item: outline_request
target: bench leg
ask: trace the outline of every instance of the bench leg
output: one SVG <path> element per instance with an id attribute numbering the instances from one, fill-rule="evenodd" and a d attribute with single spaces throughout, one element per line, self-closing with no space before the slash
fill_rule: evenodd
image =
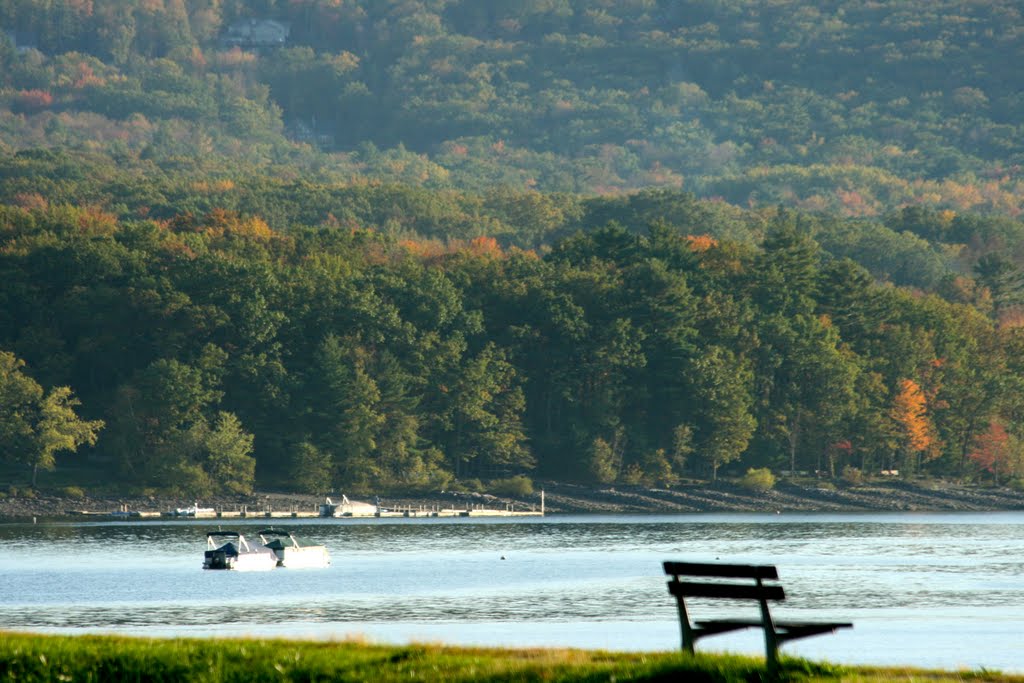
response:
<path id="1" fill-rule="evenodd" d="M 766 667 L 769 674 L 773 677 L 778 671 L 778 658 L 780 639 L 776 631 L 775 626 L 769 611 L 768 605 L 766 600 L 760 600 L 760 607 L 765 640 L 766 658 Z M 758 582 L 759 586 L 761 582 L 759 578 Z"/>
<path id="2" fill-rule="evenodd" d="M 779 666 L 778 657 L 778 649 L 777 644 L 774 646 L 769 643 L 770 640 L 769 631 L 765 628 L 766 640 L 766 668 L 769 674 L 773 676 L 778 673 Z"/>
<path id="3" fill-rule="evenodd" d="M 688 616 L 683 599 L 678 599 L 678 609 L 681 628 L 682 650 L 693 654 L 695 651 L 695 640 L 694 633 L 689 621 Z"/>

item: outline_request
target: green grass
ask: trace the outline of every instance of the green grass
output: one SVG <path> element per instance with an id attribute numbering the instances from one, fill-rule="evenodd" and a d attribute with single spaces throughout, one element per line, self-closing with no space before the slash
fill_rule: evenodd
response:
<path id="1" fill-rule="evenodd" d="M 0 681 L 42 682 L 47 681 L 101 682 L 120 681 L 281 681 L 460 682 L 501 681 L 542 682 L 577 681 L 767 681 L 762 658 L 727 655 L 686 655 L 674 652 L 628 653 L 563 649 L 496 649 L 451 647 L 429 644 L 401 646 L 370 645 L 353 641 L 327 642 L 248 639 L 149 639 L 108 636 L 55 636 L 0 632 Z M 1008 677 L 992 671 L 937 672 L 914 669 L 846 667 L 783 657 L 780 679 L 788 681 L 998 681 L 1015 680 L 1024 683 L 1024 677 Z"/>

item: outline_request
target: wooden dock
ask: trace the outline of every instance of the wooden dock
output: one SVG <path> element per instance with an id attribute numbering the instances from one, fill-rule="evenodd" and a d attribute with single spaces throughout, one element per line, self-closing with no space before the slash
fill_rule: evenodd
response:
<path id="1" fill-rule="evenodd" d="M 545 498 L 542 490 L 540 510 L 531 506 L 525 510 L 521 505 L 517 511 L 515 504 L 508 504 L 502 509 L 486 507 L 482 504 L 469 504 L 458 507 L 444 507 L 440 505 L 398 506 L 391 507 L 349 500 L 344 494 L 340 502 L 335 503 L 329 498 L 319 506 L 319 516 L 335 518 L 381 518 L 444 517 L 448 518 L 461 517 L 511 517 L 544 516 L 545 510 Z"/>
<path id="2" fill-rule="evenodd" d="M 277 511 L 273 510 L 258 510 L 254 511 L 242 508 L 233 510 L 215 510 L 211 512 L 201 511 L 185 515 L 174 512 L 163 512 L 160 516 L 184 519 L 215 519 L 274 518 L 278 519 L 289 518 L 315 518 L 319 517 L 318 511 L 302 510 Z"/>
<path id="3" fill-rule="evenodd" d="M 109 512 L 78 510 L 68 510 L 67 514 L 118 519 L 143 519 L 162 518 L 185 519 L 231 519 L 264 518 L 276 519 L 297 518 L 305 519 L 326 518 L 435 518 L 522 517 L 544 516 L 543 504 L 540 510 L 507 505 L 504 509 L 490 508 L 475 503 L 464 507 L 420 506 L 381 507 L 365 503 L 351 503 L 347 502 L 331 507 L 326 515 L 324 505 L 315 510 L 300 510 L 296 509 L 282 510 L 267 509 L 251 510 L 246 506 L 240 506 L 233 509 L 197 509 L 186 512 L 178 511 L 137 511 L 121 510 Z"/>
<path id="4" fill-rule="evenodd" d="M 435 506 L 421 506 L 379 510 L 380 511 L 371 516 L 388 518 L 401 517 L 512 517 L 543 516 L 543 512 L 539 510 L 516 510 L 511 506 L 504 509 L 487 508 L 482 506 L 462 508 L 442 508 Z"/>

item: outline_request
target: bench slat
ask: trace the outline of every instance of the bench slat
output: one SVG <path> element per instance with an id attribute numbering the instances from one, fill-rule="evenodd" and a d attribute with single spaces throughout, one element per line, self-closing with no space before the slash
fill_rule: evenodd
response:
<path id="1" fill-rule="evenodd" d="M 695 622 L 696 628 L 694 629 L 699 637 L 715 635 L 754 627 L 759 628 L 764 626 L 760 620 L 740 620 L 736 619 L 728 620 L 708 620 Z"/>
<path id="2" fill-rule="evenodd" d="M 722 618 L 724 619 L 695 620 L 694 624 L 702 628 L 715 628 L 719 626 L 748 627 L 763 627 L 763 622 L 759 619 Z"/>
<path id="3" fill-rule="evenodd" d="M 733 578 L 770 579 L 774 581 L 778 579 L 776 566 L 755 565 L 693 563 L 666 561 L 662 565 L 666 574 L 677 576 L 695 576 Z"/>
<path id="4" fill-rule="evenodd" d="M 762 586 L 750 585 L 701 583 L 671 581 L 668 583 L 670 593 L 678 598 L 686 597 L 721 598 L 757 600 L 771 600 L 778 601 L 785 600 L 785 594 L 783 588 L 777 585 Z"/>

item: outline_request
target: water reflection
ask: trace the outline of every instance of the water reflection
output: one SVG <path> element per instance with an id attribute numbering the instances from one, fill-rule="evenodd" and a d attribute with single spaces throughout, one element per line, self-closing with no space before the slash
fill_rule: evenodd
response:
<path id="1" fill-rule="evenodd" d="M 315 604 L 300 602 L 293 604 L 274 597 L 265 602 L 253 601 L 223 602 L 211 605 L 197 603 L 140 605 L 131 603 L 97 606 L 66 606 L 59 610 L 18 607 L 5 609 L 5 625 L 12 628 L 33 627 L 56 628 L 94 628 L 103 629 L 136 625 L 175 624 L 182 627 L 215 625 L 221 623 L 251 624 L 278 624 L 290 622 L 413 621 L 521 621 L 526 619 L 559 622 L 600 618 L 609 614 L 607 607 L 611 600 L 627 601 L 617 613 L 618 617 L 642 619 L 660 611 L 667 618 L 673 615 L 673 608 L 663 600 L 652 601 L 649 592 L 603 590 L 599 591 L 539 591 L 474 597 L 471 601 L 457 595 L 441 596 L 412 596 L 393 601 L 381 595 L 352 596 L 317 600 Z"/>

